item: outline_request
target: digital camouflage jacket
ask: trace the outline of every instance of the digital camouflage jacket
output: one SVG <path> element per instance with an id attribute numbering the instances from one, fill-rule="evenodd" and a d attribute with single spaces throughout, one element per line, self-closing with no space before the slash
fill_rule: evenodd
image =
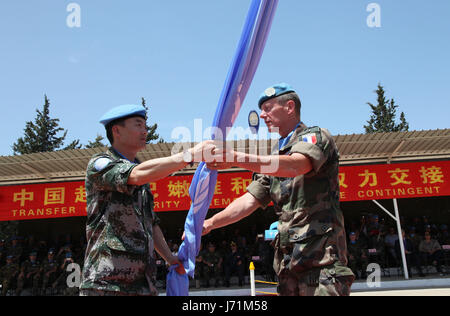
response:
<path id="1" fill-rule="evenodd" d="M 156 269 L 156 265 L 154 257 L 153 226 L 158 224 L 159 220 L 154 213 L 153 196 L 148 185 L 138 186 L 132 186 L 127 184 L 130 173 L 140 162 L 133 163 L 124 158 L 111 147 L 106 153 L 94 156 L 88 164 L 86 176 L 87 218 L 86 231 L 88 245 L 87 245 L 80 289 L 115 292 L 136 295 L 157 295 L 157 291 L 154 285 L 154 276 Z"/>

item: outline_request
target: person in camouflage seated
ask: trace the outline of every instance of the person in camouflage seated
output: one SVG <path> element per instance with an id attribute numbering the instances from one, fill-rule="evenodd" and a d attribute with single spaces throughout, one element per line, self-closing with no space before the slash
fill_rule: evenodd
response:
<path id="1" fill-rule="evenodd" d="M 58 262 L 55 260 L 54 255 L 55 251 L 52 247 L 48 252 L 47 257 L 42 264 L 42 292 L 45 296 L 46 290 L 48 285 L 50 285 L 57 279 L 58 275 Z"/>
<path id="2" fill-rule="evenodd" d="M 212 230 L 234 223 L 251 214 L 260 207 L 265 208 L 273 201 L 275 211 L 279 217 L 278 234 L 274 242 L 275 251 L 274 267 L 279 279 L 278 294 L 285 296 L 320 296 L 325 295 L 348 296 L 355 276 L 347 266 L 347 249 L 343 215 L 339 203 L 339 181 L 338 176 L 339 154 L 333 139 L 328 130 L 317 127 L 310 128 L 301 122 L 300 117 L 301 102 L 297 94 L 289 85 L 282 83 L 269 88 L 261 95 L 258 105 L 262 111 L 260 116 L 265 122 L 271 132 L 278 132 L 281 137 L 279 144 L 269 156 L 259 156 L 237 152 L 227 148 L 221 152 L 224 162 L 216 158 L 216 162 L 208 164 L 209 168 L 218 170 L 234 166 L 254 171 L 253 181 L 247 189 L 247 193 L 236 200 L 223 211 L 204 222 L 204 235 Z"/>
<path id="3" fill-rule="evenodd" d="M 203 254 L 202 259 L 204 266 L 204 272 L 205 286 L 208 287 L 210 286 L 210 280 L 213 279 L 215 280 L 214 286 L 217 287 L 219 286 L 221 269 L 223 259 L 220 255 L 216 250 L 214 243 L 210 242 L 207 246 L 207 250 Z"/>
<path id="4" fill-rule="evenodd" d="M 356 278 L 359 270 L 360 274 L 359 277 L 365 280 L 366 276 L 366 271 L 369 263 L 367 246 L 363 243 L 360 240 L 355 232 L 350 232 L 349 237 L 349 244 L 347 245 L 348 249 L 348 265 L 354 273 Z"/>
<path id="5" fill-rule="evenodd" d="M 6 260 L 6 264 L 2 267 L 0 269 L 0 283 L 2 286 L 2 290 L 1 294 L 2 296 L 6 296 L 9 290 L 11 289 L 12 285 L 16 279 L 18 274 L 19 274 L 20 268 L 18 264 L 13 262 L 14 257 L 13 255 L 9 255 Z"/>
<path id="6" fill-rule="evenodd" d="M 156 267 L 154 255 L 155 249 L 169 265 L 177 265 L 177 273 L 185 274 L 184 267 L 169 249 L 159 226 L 159 220 L 154 211 L 153 197 L 149 184 L 184 168 L 189 164 L 204 159 L 203 150 L 214 149 L 212 142 L 204 142 L 184 152 L 169 157 L 151 160 L 141 163 L 136 158 L 137 153 L 145 148 L 147 134 L 146 111 L 142 106 L 126 105 L 114 108 L 103 116 L 100 122 L 105 126 L 108 138 L 112 145 L 106 153 L 95 155 L 88 164 L 86 175 L 87 221 L 86 228 L 87 244 L 80 289 L 80 296 L 97 296 L 158 295 L 154 278 Z"/>
<path id="7" fill-rule="evenodd" d="M 23 290 L 26 286 L 31 285 L 32 289 L 31 295 L 34 296 L 40 295 L 39 290 L 39 284 L 41 280 L 41 276 L 42 270 L 41 263 L 37 259 L 37 253 L 34 251 L 29 254 L 29 259 L 22 263 L 20 273 L 17 280 L 17 286 L 16 295 L 20 296 Z"/>

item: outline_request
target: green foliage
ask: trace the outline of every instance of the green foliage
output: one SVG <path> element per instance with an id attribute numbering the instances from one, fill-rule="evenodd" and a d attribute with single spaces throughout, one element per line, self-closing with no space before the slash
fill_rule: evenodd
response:
<path id="1" fill-rule="evenodd" d="M 26 122 L 26 126 L 24 130 L 24 136 L 19 138 L 13 145 L 12 148 L 15 155 L 21 155 L 42 152 L 50 152 L 63 149 L 61 150 L 81 149 L 83 146 L 78 139 L 71 142 L 71 143 L 64 147 L 64 143 L 68 131 L 59 126 L 59 119 L 50 117 L 50 102 L 45 94 L 45 101 L 42 110 L 36 109 L 37 114 L 34 122 L 30 121 Z M 148 132 L 147 143 L 155 141 L 159 143 L 164 143 L 164 141 L 156 132 L 158 125 L 154 124 L 147 127 Z M 104 137 L 98 134 L 94 141 L 90 141 L 83 147 L 87 148 L 106 147 L 107 145 L 103 143 Z M 145 99 L 142 97 L 142 104 L 148 112 L 148 108 Z"/>
<path id="2" fill-rule="evenodd" d="M 15 155 L 19 155 L 43 152 L 50 152 L 58 150 L 64 145 L 64 141 L 67 135 L 67 131 L 60 127 L 59 126 L 59 119 L 54 119 L 50 118 L 50 102 L 45 94 L 45 100 L 42 111 L 38 109 L 36 110 L 37 114 L 34 122 L 30 121 L 26 122 L 26 126 L 24 130 L 24 136 L 18 139 L 16 143 L 13 144 L 12 148 Z M 75 140 L 64 149 L 76 148 L 80 148 L 79 140 Z"/>
<path id="3" fill-rule="evenodd" d="M 107 145 L 102 142 L 104 139 L 104 137 L 100 135 L 97 135 L 96 139 L 92 142 L 93 141 L 89 141 L 85 148 L 93 148 L 102 147 L 106 147 Z"/>
<path id="4" fill-rule="evenodd" d="M 367 103 L 370 107 L 372 111 L 372 114 L 369 121 L 366 122 L 369 124 L 364 126 L 366 133 L 389 132 L 394 132 L 409 131 L 409 125 L 403 112 L 401 112 L 400 117 L 400 121 L 397 125 L 396 120 L 398 105 L 396 105 L 394 99 L 386 100 L 384 88 L 378 83 L 378 88 L 375 92 L 377 95 L 377 105 L 373 105 L 372 103 Z"/>
<path id="5" fill-rule="evenodd" d="M 148 144 L 154 141 L 158 140 L 158 143 L 164 143 L 164 140 L 158 136 L 160 135 L 156 133 L 156 130 L 158 126 L 156 123 L 152 125 L 148 125 L 147 128 L 148 133 L 146 142 Z M 142 97 L 142 106 L 146 109 L 147 113 L 147 120 L 149 120 L 149 115 L 148 117 L 149 109 L 146 104 L 146 100 Z"/>

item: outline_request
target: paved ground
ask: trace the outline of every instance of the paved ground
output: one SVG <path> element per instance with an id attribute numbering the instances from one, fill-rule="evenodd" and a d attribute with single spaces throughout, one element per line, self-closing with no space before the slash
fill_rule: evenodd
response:
<path id="1" fill-rule="evenodd" d="M 440 289 L 425 289 L 403 290 L 399 290 L 379 291 L 357 292 L 352 294 L 351 296 L 408 296 L 450 296 L 450 288 L 442 288 Z"/>
<path id="2" fill-rule="evenodd" d="M 435 275 L 428 278 L 413 278 L 409 280 L 398 278 L 383 278 L 378 287 L 370 288 L 366 281 L 359 280 L 352 285 L 352 296 L 450 296 L 450 277 L 438 277 Z M 250 296 L 250 285 L 247 284 L 243 287 L 196 289 L 190 289 L 190 296 Z M 265 295 L 276 292 L 275 286 L 271 285 L 258 284 L 256 287 L 257 295 Z"/>

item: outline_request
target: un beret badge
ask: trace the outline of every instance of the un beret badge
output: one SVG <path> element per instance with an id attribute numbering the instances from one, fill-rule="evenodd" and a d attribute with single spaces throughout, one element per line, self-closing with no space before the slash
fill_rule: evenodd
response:
<path id="1" fill-rule="evenodd" d="M 268 97 L 273 97 L 276 93 L 276 92 L 275 88 L 271 87 L 265 90 L 265 95 Z"/>

